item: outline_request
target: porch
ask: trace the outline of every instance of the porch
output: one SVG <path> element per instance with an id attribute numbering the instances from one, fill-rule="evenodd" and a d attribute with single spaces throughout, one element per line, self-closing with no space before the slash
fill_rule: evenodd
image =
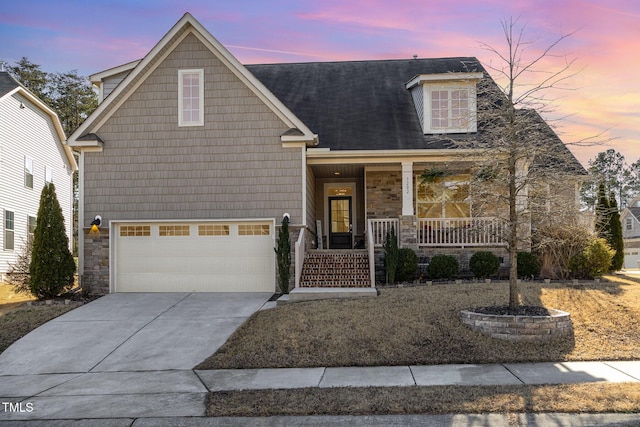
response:
<path id="1" fill-rule="evenodd" d="M 368 231 L 372 236 L 373 247 L 382 247 L 390 229 L 394 227 L 400 247 L 404 246 L 417 248 L 422 247 L 455 247 L 459 248 L 474 247 L 489 247 L 504 246 L 503 239 L 505 228 L 504 223 L 495 218 L 486 217 L 476 218 L 421 218 L 406 216 L 400 218 L 368 219 Z"/>

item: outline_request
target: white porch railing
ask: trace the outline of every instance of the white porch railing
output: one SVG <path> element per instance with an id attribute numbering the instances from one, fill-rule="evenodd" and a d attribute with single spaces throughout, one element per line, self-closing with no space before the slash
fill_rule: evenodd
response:
<path id="1" fill-rule="evenodd" d="M 375 289 L 375 244 L 374 239 L 372 233 L 367 233 L 367 244 L 369 263 L 369 268 L 371 287 Z M 368 226 L 369 230 L 373 230 L 372 223 L 373 220 L 368 220 Z"/>
<path id="2" fill-rule="evenodd" d="M 300 284 L 301 275 L 305 257 L 305 237 L 304 239 L 305 228 L 301 228 L 300 233 L 296 242 L 295 243 L 294 259 L 295 263 L 295 288 L 299 288 Z"/>
<path id="3" fill-rule="evenodd" d="M 451 246 L 455 247 L 474 246 L 495 246 L 504 244 L 503 239 L 506 230 L 504 223 L 495 218 L 419 218 L 418 223 L 417 238 L 418 246 Z"/>
<path id="4" fill-rule="evenodd" d="M 380 247 L 384 244 L 387 233 L 394 226 L 396 236 L 399 236 L 399 220 L 391 218 L 386 218 L 384 219 L 369 219 L 369 224 L 368 234 L 373 242 L 375 247 Z"/>

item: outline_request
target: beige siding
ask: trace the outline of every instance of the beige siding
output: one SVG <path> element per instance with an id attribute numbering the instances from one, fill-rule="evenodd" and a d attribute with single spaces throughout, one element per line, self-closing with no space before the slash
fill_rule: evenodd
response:
<path id="1" fill-rule="evenodd" d="M 164 60 L 96 133 L 105 141 L 103 153 L 86 153 L 85 209 L 85 227 L 96 214 L 103 215 L 103 220 L 224 218 L 281 217 L 283 212 L 290 212 L 293 218 L 302 218 L 302 151 L 298 148 L 282 148 L 279 137 L 288 127 L 266 106 L 194 36 L 190 35 Z M 205 125 L 198 127 L 178 127 L 177 100 L 178 69 L 198 69 L 205 70 Z"/>
<path id="2" fill-rule="evenodd" d="M 100 103 L 116 88 L 118 84 L 124 80 L 131 70 L 111 76 L 102 82 L 102 99 L 100 99 Z"/>
<path id="3" fill-rule="evenodd" d="M 21 251 L 28 234 L 28 216 L 36 217 L 41 193 L 45 183 L 45 167 L 51 167 L 57 196 L 63 213 L 68 237 L 71 243 L 72 217 L 72 173 L 57 133 L 52 122 L 51 117 L 25 98 L 17 94 L 6 98 L 0 104 L 0 274 L 7 271 L 10 263 L 15 263 L 17 254 Z M 14 212 L 14 237 L 15 251 L 4 251 L 4 234 L 5 230 L 4 215 L 5 209 Z M 33 159 L 33 188 L 25 188 L 24 161 L 25 155 Z M 26 108 L 20 108 L 21 101 Z"/>
<path id="4" fill-rule="evenodd" d="M 315 195 L 316 187 L 316 182 L 315 175 L 312 168 L 309 166 L 307 166 L 307 196 L 306 204 L 307 218 L 307 225 L 315 234 L 316 230 L 316 193 Z"/>

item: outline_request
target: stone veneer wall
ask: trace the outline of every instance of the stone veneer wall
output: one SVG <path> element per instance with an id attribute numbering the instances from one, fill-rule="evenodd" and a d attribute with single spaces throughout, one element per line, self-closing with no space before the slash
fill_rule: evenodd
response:
<path id="1" fill-rule="evenodd" d="M 95 295 L 109 294 L 109 228 L 100 228 L 99 233 L 91 233 L 89 228 L 83 229 L 84 241 L 84 271 L 80 273 L 80 282 L 83 290 Z"/>
<path id="2" fill-rule="evenodd" d="M 496 338 L 511 341 L 544 342 L 559 337 L 570 335 L 573 330 L 571 318 L 569 313 L 557 310 L 549 310 L 553 312 L 548 316 L 523 316 L 501 315 L 492 315 L 477 313 L 465 310 L 461 312 L 461 316 L 462 322 L 473 330 L 479 331 L 486 335 Z"/>
<path id="3" fill-rule="evenodd" d="M 368 218 L 398 218 L 402 212 L 402 178 L 401 171 L 367 171 L 366 178 L 367 212 Z"/>

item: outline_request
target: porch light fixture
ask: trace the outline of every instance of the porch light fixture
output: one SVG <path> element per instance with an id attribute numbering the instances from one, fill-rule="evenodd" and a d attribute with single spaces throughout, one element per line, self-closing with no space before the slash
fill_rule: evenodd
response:
<path id="1" fill-rule="evenodd" d="M 100 215 L 96 215 L 91 223 L 91 228 L 90 233 L 98 233 L 99 231 L 99 227 L 101 224 L 102 219 Z"/>
<path id="2" fill-rule="evenodd" d="M 25 106 L 21 101 L 19 107 L 21 109 L 25 109 Z"/>

